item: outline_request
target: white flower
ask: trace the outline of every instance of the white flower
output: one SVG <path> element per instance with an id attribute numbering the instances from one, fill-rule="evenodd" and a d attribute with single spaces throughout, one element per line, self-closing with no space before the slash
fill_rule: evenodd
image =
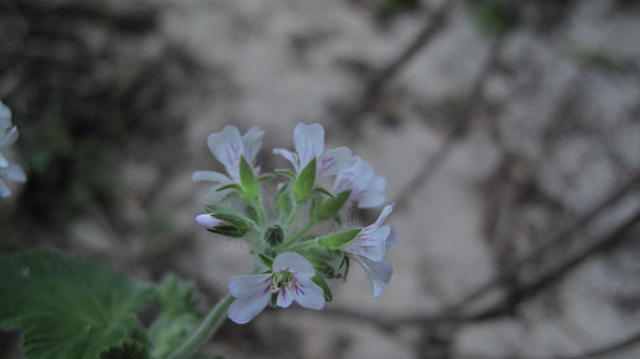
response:
<path id="1" fill-rule="evenodd" d="M 360 157 L 356 157 L 353 165 L 338 172 L 334 184 L 332 191 L 338 193 L 351 189 L 351 194 L 349 200 L 357 203 L 359 208 L 371 208 L 380 206 L 385 200 L 385 194 L 386 182 L 383 177 L 375 175 L 371 165 Z"/>
<path id="2" fill-rule="evenodd" d="M 7 197 L 11 195 L 11 191 L 1 178 L 3 177 L 9 180 L 17 182 L 26 182 L 26 175 L 19 165 L 9 162 L 4 156 L 1 151 L 9 148 L 18 138 L 18 131 L 16 127 L 12 125 L 11 118 L 11 110 L 0 101 L 0 197 Z"/>
<path id="3" fill-rule="evenodd" d="M 228 175 L 213 171 L 197 171 L 193 173 L 192 180 L 196 182 L 206 181 L 215 183 L 213 187 L 215 198 L 220 198 L 224 193 L 216 192 L 215 189 L 230 184 L 239 183 L 239 168 L 241 155 L 242 155 L 253 168 L 256 156 L 262 145 L 262 139 L 265 132 L 256 126 L 250 128 L 245 135 L 241 136 L 239 130 L 234 126 L 226 126 L 222 131 L 210 134 L 207 141 L 209 149 L 217 160 L 223 164 Z M 258 172 L 257 168 L 253 169 Z"/>
<path id="4" fill-rule="evenodd" d="M 294 141 L 295 153 L 283 148 L 274 149 L 273 153 L 282 156 L 293 164 L 296 173 L 298 173 L 315 157 L 317 162 L 316 183 L 322 184 L 324 179 L 329 176 L 337 174 L 339 171 L 352 165 L 355 160 L 348 147 L 340 147 L 324 152 L 324 129 L 320 124 L 316 123 L 308 125 L 299 122 L 294 129 L 293 136 Z"/>
<path id="5" fill-rule="evenodd" d="M 393 205 L 387 205 L 374 223 L 364 228 L 349 245 L 344 249 L 348 256 L 361 264 L 368 276 L 370 281 L 374 298 L 381 295 L 385 284 L 388 284 L 393 273 L 393 269 L 390 263 L 383 260 L 386 249 L 394 246 L 398 243 L 395 230 L 391 227 L 382 224 L 388 217 L 393 210 Z"/>
<path id="6" fill-rule="evenodd" d="M 273 268 L 272 273 L 235 276 L 230 279 L 228 286 L 230 293 L 238 299 L 230 307 L 228 311 L 228 317 L 233 321 L 239 324 L 244 324 L 248 322 L 261 312 L 268 304 L 273 294 L 277 295 L 276 306 L 284 308 L 289 307 L 293 301 L 306 308 L 318 310 L 322 309 L 325 303 L 323 290 L 310 279 L 316 274 L 313 267 L 302 255 L 292 252 L 286 252 L 278 255 L 273 262 Z"/>

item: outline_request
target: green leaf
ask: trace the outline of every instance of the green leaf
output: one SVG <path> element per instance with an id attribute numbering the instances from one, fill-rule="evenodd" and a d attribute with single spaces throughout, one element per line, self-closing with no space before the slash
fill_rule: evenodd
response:
<path id="1" fill-rule="evenodd" d="M 273 264 L 273 259 L 264 254 L 260 253 L 259 252 L 259 257 L 264 264 L 269 268 L 271 268 Z"/>
<path id="2" fill-rule="evenodd" d="M 242 188 L 240 185 L 233 183 L 234 184 L 230 184 L 222 186 L 216 189 L 216 192 L 218 192 L 230 189 L 240 192 L 242 192 Z"/>
<path id="3" fill-rule="evenodd" d="M 321 221 L 327 220 L 335 217 L 342 208 L 349 198 L 351 194 L 351 190 L 347 190 L 340 193 L 336 196 L 330 198 L 325 201 L 321 202 L 317 207 L 315 211 L 314 216 L 316 220 Z"/>
<path id="4" fill-rule="evenodd" d="M 180 280 L 172 275 L 168 275 L 161 283 L 158 288 L 159 306 L 160 311 L 156 319 L 151 326 L 149 330 L 149 336 L 153 344 L 152 357 L 159 359 L 164 358 L 182 344 L 188 335 L 190 334 L 197 328 L 201 314 L 197 309 L 199 304 L 195 294 L 195 287 L 193 283 Z"/>
<path id="5" fill-rule="evenodd" d="M 273 179 L 274 177 L 275 179 L 275 175 L 271 174 L 263 174 L 258 177 L 258 182 L 261 182 Z"/>
<path id="6" fill-rule="evenodd" d="M 321 187 L 316 187 L 314 190 L 314 192 L 316 192 L 332 198 L 335 197 L 334 194 L 333 194 L 327 190 Z"/>
<path id="7" fill-rule="evenodd" d="M 326 281 L 321 275 L 315 275 L 312 279 L 313 282 L 322 288 L 324 294 L 325 300 L 329 302 L 333 300 L 332 294 L 331 290 Z"/>
<path id="8" fill-rule="evenodd" d="M 295 200 L 299 203 L 303 203 L 307 201 L 311 195 L 313 191 L 315 182 L 316 172 L 316 160 L 314 157 L 305 167 L 299 174 L 296 179 L 294 185 L 293 192 Z"/>
<path id="9" fill-rule="evenodd" d="M 341 249 L 355 238 L 361 231 L 361 229 L 350 229 L 334 233 L 318 238 L 318 242 L 324 246 L 330 249 Z"/>
<path id="10" fill-rule="evenodd" d="M 241 156 L 239 170 L 240 183 L 242 187 L 243 192 L 247 199 L 254 200 L 258 198 L 260 194 L 260 189 L 258 180 L 255 175 L 250 165 L 243 156 Z"/>
<path id="11" fill-rule="evenodd" d="M 27 358 L 36 359 L 83 358 L 89 359 L 110 358 L 118 353 L 124 355 L 130 352 L 129 346 L 135 346 L 138 353 L 142 352 L 140 345 L 146 346 L 140 338 L 142 328 L 134 313 L 149 303 L 155 292 L 148 286 L 132 280 L 102 265 L 82 259 L 64 256 L 59 253 L 46 250 L 36 250 L 0 261 L 0 329 L 19 329 L 23 331 L 23 350 Z"/>

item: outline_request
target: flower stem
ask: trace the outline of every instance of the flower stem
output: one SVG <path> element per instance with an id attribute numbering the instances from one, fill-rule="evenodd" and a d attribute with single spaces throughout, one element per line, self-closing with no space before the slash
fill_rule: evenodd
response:
<path id="1" fill-rule="evenodd" d="M 300 205 L 296 202 L 295 202 L 292 209 L 290 214 L 287 220 L 287 224 L 290 225 L 294 223 L 298 215 L 300 209 Z"/>
<path id="2" fill-rule="evenodd" d="M 294 242 L 300 238 L 310 230 L 316 224 L 315 221 L 310 221 L 307 225 L 294 234 L 287 240 L 287 244 L 290 244 Z"/>
<path id="3" fill-rule="evenodd" d="M 190 358 L 207 342 L 224 320 L 229 307 L 236 299 L 232 296 L 228 294 L 220 300 L 207 315 L 198 328 L 175 350 L 166 359 L 186 359 Z"/>

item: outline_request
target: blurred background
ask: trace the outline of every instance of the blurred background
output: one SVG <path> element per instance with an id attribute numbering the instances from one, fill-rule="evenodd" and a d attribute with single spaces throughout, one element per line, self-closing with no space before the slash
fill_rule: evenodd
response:
<path id="1" fill-rule="evenodd" d="M 271 147 L 290 147 L 292 127 L 299 122 L 321 122 L 327 130 L 328 148 L 349 145 L 388 180 L 388 201 L 398 204 L 390 223 L 397 227 L 401 245 L 389 252 L 396 272 L 381 298 L 373 301 L 365 274 L 355 267 L 347 283 L 334 283 L 334 301 L 320 312 L 297 309 L 269 310 L 244 327 L 227 322 L 211 344 L 211 351 L 233 358 L 398 358 L 463 359 L 640 358 L 640 2 L 635 0 L 179 0 L 0 0 L 0 98 L 11 108 L 21 136 L 9 157 L 27 170 L 29 181 L 0 203 L 0 256 L 43 245 L 105 262 L 140 279 L 157 281 L 169 272 L 196 281 L 206 307 L 223 294 L 229 277 L 251 270 L 251 260 L 242 244 L 217 238 L 194 225 L 193 218 L 211 198 L 206 185 L 190 182 L 194 170 L 220 168 L 206 147 L 206 136 L 230 123 L 244 130 L 255 124 L 267 131 L 259 161 L 263 170 L 287 165 L 269 154 Z M 19 339 L 15 333 L 0 334 L 0 358 L 14 358 Z M 354 212 L 352 221 L 366 223 L 378 212 Z"/>

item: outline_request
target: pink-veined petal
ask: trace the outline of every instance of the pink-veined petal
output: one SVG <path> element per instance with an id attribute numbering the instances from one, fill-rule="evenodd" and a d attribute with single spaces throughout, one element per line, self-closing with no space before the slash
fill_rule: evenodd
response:
<path id="1" fill-rule="evenodd" d="M 293 273 L 297 276 L 306 277 L 310 277 L 315 275 L 315 271 L 312 265 L 301 255 L 297 253 L 293 252 L 285 252 L 280 254 L 274 259 L 273 266 L 273 272 L 288 271 Z"/>
<path id="2" fill-rule="evenodd" d="M 294 129 L 293 138 L 294 136 L 294 146 L 298 156 L 301 168 L 304 168 L 311 159 L 318 157 L 324 152 L 324 129 L 320 124 L 316 123 L 309 125 L 299 123 Z"/>
<path id="3" fill-rule="evenodd" d="M 382 225 L 382 223 L 386 221 L 386 220 L 392 212 L 394 208 L 394 204 L 391 204 L 384 207 L 381 213 L 375 222 L 364 229 L 365 233 L 368 230 L 373 229 Z"/>
<path id="4" fill-rule="evenodd" d="M 248 275 L 241 275 L 232 277 L 228 283 L 228 287 L 229 291 L 234 297 L 239 298 L 253 297 L 253 296 L 267 292 L 271 281 L 271 274 L 250 274 Z"/>
<path id="5" fill-rule="evenodd" d="M 346 249 L 347 252 L 359 255 L 373 261 L 379 261 L 384 257 L 386 246 L 385 242 L 392 229 L 388 226 L 383 226 L 367 233 L 361 232 Z"/>
<path id="6" fill-rule="evenodd" d="M 360 258 L 356 256 L 350 257 L 357 261 L 363 267 L 369 278 L 374 299 L 378 297 L 382 294 L 385 285 L 389 283 L 393 273 L 393 269 L 390 263 L 384 260 L 378 261 L 370 261 L 364 258 Z"/>
<path id="7" fill-rule="evenodd" d="M 252 297 L 242 298 L 238 299 L 232 303 L 228 310 L 228 318 L 238 324 L 246 324 L 261 312 L 262 312 L 269 302 L 270 298 L 270 292 L 265 294 L 260 294 Z"/>
<path id="8" fill-rule="evenodd" d="M 265 131 L 256 126 L 253 126 L 248 130 L 246 134 L 242 136 L 242 139 L 244 147 L 244 155 L 247 161 L 251 164 L 253 164 L 257 154 L 262 146 L 263 138 Z"/>
<path id="9" fill-rule="evenodd" d="M 279 155 L 283 157 L 293 164 L 295 171 L 299 171 L 299 162 L 296 154 L 286 149 L 281 148 L 277 148 L 272 150 L 273 154 Z"/>
<path id="10" fill-rule="evenodd" d="M 291 289 L 286 286 L 285 286 L 280 289 L 280 290 L 277 296 L 277 300 L 276 304 L 278 307 L 285 308 L 289 307 L 293 301 L 294 298 Z"/>
<path id="11" fill-rule="evenodd" d="M 349 148 L 344 146 L 329 150 L 324 153 L 318 158 L 317 169 L 318 176 L 329 176 L 337 174 L 341 170 L 348 168 L 354 164 L 355 158 Z"/>
<path id="12" fill-rule="evenodd" d="M 319 310 L 324 307 L 325 301 L 323 290 L 310 279 L 308 278 L 297 278 L 296 282 L 292 288 L 293 297 L 300 306 L 310 309 Z"/>
<path id="13" fill-rule="evenodd" d="M 234 126 L 226 126 L 222 131 L 210 134 L 207 141 L 208 146 L 215 158 L 223 164 L 226 170 L 233 180 L 237 181 L 239 176 L 239 162 L 244 150 L 244 145 L 239 130 Z"/>

